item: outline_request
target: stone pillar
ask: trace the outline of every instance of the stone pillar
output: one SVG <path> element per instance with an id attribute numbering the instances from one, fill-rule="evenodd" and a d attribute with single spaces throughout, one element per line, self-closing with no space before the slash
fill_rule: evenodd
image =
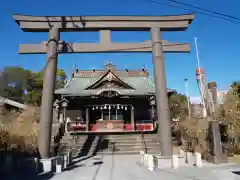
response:
<path id="1" fill-rule="evenodd" d="M 210 99 L 211 103 L 210 101 L 211 107 L 211 113 L 212 115 L 216 115 L 218 107 L 217 98 L 217 86 L 216 82 L 210 82 L 209 84 L 208 82 L 208 87 L 209 93 L 211 98 Z"/>
<path id="2" fill-rule="evenodd" d="M 213 121 L 210 121 L 209 123 L 210 133 L 212 141 L 212 150 L 213 160 L 216 164 L 220 163 L 225 160 L 225 158 L 223 154 L 222 147 L 221 137 L 220 130 L 220 125 L 218 120 L 216 119 L 218 114 L 217 94 L 217 86 L 216 82 L 212 82 L 208 83 L 208 88 L 210 97 L 210 101 L 211 107 L 210 111 L 212 116 Z"/>
<path id="3" fill-rule="evenodd" d="M 134 112 L 134 107 L 132 105 L 131 110 L 131 120 L 132 130 L 135 131 L 135 125 Z"/>
<path id="4" fill-rule="evenodd" d="M 58 55 L 57 52 L 58 42 L 60 37 L 60 33 L 58 28 L 51 27 L 49 31 L 48 37 L 47 52 L 47 57 L 46 66 L 44 72 L 44 78 L 42 94 L 41 108 L 40 121 L 40 127 L 38 145 L 39 151 L 41 158 L 49 158 L 50 154 L 51 132 L 52 128 L 53 106 L 53 96 L 55 88 L 56 71 L 57 67 L 57 59 Z"/>
<path id="5" fill-rule="evenodd" d="M 154 74 L 155 88 L 156 104 L 156 108 L 159 125 L 158 132 L 160 140 L 161 148 L 161 155 L 164 156 L 172 156 L 173 147 L 172 146 L 171 124 L 170 118 L 170 114 L 168 104 L 168 97 L 166 83 L 166 77 L 165 73 L 164 60 L 162 46 L 160 34 L 160 28 L 154 27 L 152 27 L 151 30 L 152 53 L 153 68 Z"/>
<path id="6" fill-rule="evenodd" d="M 223 153 L 222 150 L 222 146 L 220 133 L 219 122 L 217 121 L 211 121 L 209 122 L 210 134 L 211 138 L 212 142 L 211 141 L 212 145 L 211 146 L 213 159 L 214 163 L 218 164 L 222 162 L 224 159 Z"/>
<path id="7" fill-rule="evenodd" d="M 86 127 L 86 131 L 90 131 L 90 127 L 89 116 L 89 109 L 87 106 L 85 113 Z"/>

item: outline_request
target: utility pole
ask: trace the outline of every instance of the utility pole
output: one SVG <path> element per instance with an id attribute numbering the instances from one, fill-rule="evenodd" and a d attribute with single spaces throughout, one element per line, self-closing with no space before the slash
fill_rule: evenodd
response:
<path id="1" fill-rule="evenodd" d="M 190 121 L 191 119 L 191 110 L 189 98 L 188 85 L 188 79 L 184 79 L 185 84 L 185 88 L 187 100 L 188 110 L 188 115 Z"/>

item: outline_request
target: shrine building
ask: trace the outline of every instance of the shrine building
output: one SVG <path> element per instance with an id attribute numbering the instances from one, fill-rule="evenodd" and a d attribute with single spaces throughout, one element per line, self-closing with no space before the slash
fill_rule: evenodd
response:
<path id="1" fill-rule="evenodd" d="M 116 68 L 112 63 L 106 63 L 103 69 L 99 70 L 95 69 L 87 70 L 81 70 L 77 69 L 73 72 L 69 81 L 64 88 L 58 89 L 55 92 L 55 98 L 64 98 L 68 100 L 68 105 L 64 111 L 64 117 L 71 120 L 71 125 L 70 130 L 86 132 L 133 132 L 152 131 L 155 125 L 154 121 L 156 113 L 155 112 L 155 88 L 153 79 L 149 76 L 149 72 L 144 68 L 136 70 L 125 69 L 121 70 Z M 168 90 L 169 95 L 176 92 L 172 90 Z"/>

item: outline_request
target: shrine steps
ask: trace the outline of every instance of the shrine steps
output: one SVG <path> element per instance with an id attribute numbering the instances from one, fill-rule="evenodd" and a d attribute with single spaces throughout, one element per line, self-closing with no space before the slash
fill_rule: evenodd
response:
<path id="1" fill-rule="evenodd" d="M 132 151 L 126 151 L 112 152 L 108 151 L 98 152 L 97 155 L 139 155 L 141 150 L 140 149 L 138 150 L 134 150 L 136 151 L 130 150 Z M 159 151 L 153 150 L 151 152 L 151 150 L 146 153 L 148 153 L 154 155 L 159 155 L 160 153 L 160 149 Z"/>
<path id="2" fill-rule="evenodd" d="M 124 135 L 102 135 L 104 136 L 98 135 L 79 135 L 75 136 L 67 135 L 64 136 L 61 142 L 61 152 L 67 151 L 71 148 L 73 155 L 77 156 L 86 155 L 96 155 L 94 154 L 103 155 L 109 155 L 116 154 L 120 155 L 131 154 L 139 154 L 140 151 L 144 151 L 153 154 L 159 154 L 160 150 L 160 145 L 157 134 L 128 134 Z"/>

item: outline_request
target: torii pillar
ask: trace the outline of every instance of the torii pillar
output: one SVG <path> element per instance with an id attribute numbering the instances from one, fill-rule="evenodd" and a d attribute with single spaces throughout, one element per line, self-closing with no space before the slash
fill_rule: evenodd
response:
<path id="1" fill-rule="evenodd" d="M 46 66 L 44 70 L 44 77 L 42 94 L 40 120 L 40 135 L 38 139 L 38 146 L 40 154 L 43 158 L 45 158 L 49 157 L 50 153 L 51 139 L 52 128 L 53 110 L 53 101 L 54 101 L 53 97 L 55 89 L 56 73 L 57 68 L 58 52 L 57 53 L 58 46 L 58 42 L 60 38 L 60 32 L 58 28 L 49 28 L 48 38 L 47 49 Z"/>
<path id="2" fill-rule="evenodd" d="M 168 101 L 164 63 L 163 52 L 190 52 L 189 44 L 185 43 L 170 43 L 167 41 L 161 40 L 160 31 L 181 31 L 185 30 L 194 18 L 194 14 L 186 14 L 188 15 L 170 16 L 73 16 L 53 16 L 49 17 L 43 16 L 36 16 L 14 15 L 14 19 L 23 31 L 28 32 L 49 32 L 49 38 L 47 43 L 33 44 L 24 44 L 20 45 L 19 52 L 21 54 L 43 54 L 47 53 L 47 64 L 45 69 L 42 99 L 41 109 L 39 142 L 38 146 L 41 158 L 48 158 L 50 155 L 50 149 L 52 122 L 53 96 L 55 87 L 55 79 L 57 64 L 57 57 L 58 53 L 101 53 L 132 52 L 152 52 L 155 83 L 155 89 L 157 110 L 157 114 L 159 125 L 159 131 L 162 156 L 172 156 L 172 146 L 171 125 L 169 113 Z M 115 43 L 111 42 L 110 32 L 115 30 L 124 31 L 151 31 L 151 41 L 146 41 L 138 43 Z M 60 32 L 68 32 L 71 31 L 100 31 L 100 43 L 65 43 L 64 41 L 60 41 Z"/>
<path id="3" fill-rule="evenodd" d="M 168 103 L 167 87 L 166 82 L 166 77 L 163 52 L 161 37 L 160 34 L 160 28 L 154 27 L 152 27 L 150 31 L 151 32 L 152 52 L 152 58 L 154 75 L 155 87 L 156 104 L 157 108 L 157 114 L 159 125 L 159 131 L 161 146 L 161 153 L 165 156 L 172 156 L 173 147 L 172 146 L 172 139 L 171 128 L 170 113 Z"/>

